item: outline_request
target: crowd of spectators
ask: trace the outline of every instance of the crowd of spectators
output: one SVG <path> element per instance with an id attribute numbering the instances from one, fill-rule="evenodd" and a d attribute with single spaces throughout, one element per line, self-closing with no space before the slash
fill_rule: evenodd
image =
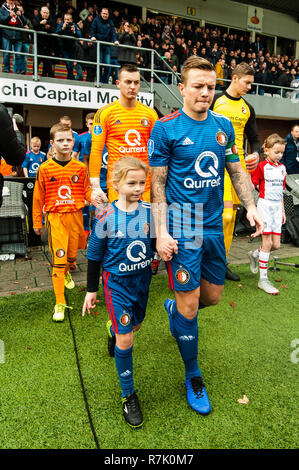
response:
<path id="1" fill-rule="evenodd" d="M 299 60 L 294 57 L 294 52 L 290 46 L 284 55 L 277 55 L 267 49 L 258 35 L 254 41 L 248 33 L 233 33 L 219 27 L 202 27 L 187 20 L 176 21 L 171 17 L 148 17 L 145 22 L 135 15 L 131 15 L 128 8 L 110 10 L 95 4 L 91 6 L 86 1 L 82 10 L 74 8 L 71 1 L 41 3 L 41 8 L 35 8 L 32 17 L 27 17 L 20 0 L 7 0 L 0 9 L 0 23 L 11 27 L 2 31 L 2 46 L 4 50 L 28 51 L 29 43 L 33 39 L 27 34 L 13 31 L 12 26 L 30 28 L 48 33 L 48 35 L 38 36 L 38 54 L 75 60 L 75 62 L 65 60 L 68 79 L 75 79 L 74 68 L 77 80 L 82 80 L 84 69 L 86 73 L 86 81 L 95 81 L 97 58 L 95 40 L 112 42 L 115 46 L 100 46 L 100 62 L 110 65 L 101 68 L 100 80 L 104 83 L 114 83 L 117 78 L 117 68 L 110 66 L 119 65 L 125 62 L 134 63 L 141 69 L 150 68 L 151 54 L 143 48 L 156 50 L 164 59 L 173 71 L 179 72 L 184 61 L 192 54 L 208 58 L 215 66 L 218 78 L 217 88 L 225 88 L 236 65 L 244 60 L 255 69 L 254 82 L 258 84 L 258 93 L 262 95 L 266 92 L 275 93 L 269 85 L 290 87 L 293 80 L 299 79 Z M 161 79 L 166 83 L 176 83 L 177 78 L 166 73 L 168 69 L 159 59 L 155 58 L 155 64 Z M 38 60 L 43 63 L 43 75 L 52 77 L 54 73 L 55 61 L 45 58 Z M 16 55 L 14 62 L 16 73 L 26 73 L 26 60 Z M 3 71 L 10 72 L 9 53 L 4 53 Z M 119 48 L 119 44 L 139 47 L 137 51 L 127 48 Z M 90 41 L 71 41 L 70 37 L 90 39 Z M 53 32 L 60 35 L 61 40 L 50 36 Z M 89 61 L 93 64 L 87 65 L 79 61 Z M 149 74 L 144 70 L 145 79 L 149 78 Z M 256 92 L 254 86 L 252 92 Z"/>

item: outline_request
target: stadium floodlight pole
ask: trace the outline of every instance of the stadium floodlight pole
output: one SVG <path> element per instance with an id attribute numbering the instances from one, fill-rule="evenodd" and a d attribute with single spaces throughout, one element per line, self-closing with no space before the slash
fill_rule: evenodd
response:
<path id="1" fill-rule="evenodd" d="M 150 92 L 153 93 L 154 91 L 154 50 L 152 50 L 151 53 L 151 77 L 150 88 Z"/>
<path id="2" fill-rule="evenodd" d="M 37 31 L 34 31 L 33 33 L 34 45 L 34 49 L 33 66 L 34 72 L 33 79 L 34 81 L 38 81 L 39 80 L 38 75 L 38 65 L 37 48 Z"/>

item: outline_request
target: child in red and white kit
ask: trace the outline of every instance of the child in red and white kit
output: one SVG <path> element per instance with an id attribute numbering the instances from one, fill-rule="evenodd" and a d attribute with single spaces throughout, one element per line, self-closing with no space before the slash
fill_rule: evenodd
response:
<path id="1" fill-rule="evenodd" d="M 285 141 L 277 134 L 271 134 L 266 140 L 264 146 L 265 160 L 259 163 L 258 167 L 251 175 L 253 185 L 259 189 L 259 198 L 257 206 L 260 215 L 264 223 L 264 230 L 262 234 L 262 244 L 260 248 L 254 251 L 250 251 L 248 255 L 250 262 L 250 268 L 252 273 L 257 274 L 260 270 L 260 278 L 258 283 L 258 287 L 267 293 L 274 295 L 279 293 L 279 290 L 272 285 L 268 278 L 268 264 L 271 251 L 276 250 L 280 248 L 281 227 L 286 221 L 283 199 L 283 191 L 285 187 L 286 175 L 286 168 L 280 161 L 283 155 L 285 145 Z"/>

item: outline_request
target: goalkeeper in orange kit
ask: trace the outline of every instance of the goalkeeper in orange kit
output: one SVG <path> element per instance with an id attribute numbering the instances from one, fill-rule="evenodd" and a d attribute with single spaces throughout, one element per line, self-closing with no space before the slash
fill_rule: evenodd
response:
<path id="1" fill-rule="evenodd" d="M 53 321 L 63 321 L 66 305 L 64 291 L 65 287 L 71 290 L 75 285 L 69 272 L 70 265 L 76 258 L 78 249 L 85 249 L 86 239 L 84 232 L 82 209 L 85 205 L 86 200 L 90 203 L 91 191 L 86 164 L 71 158 L 71 154 L 74 142 L 72 132 L 65 124 L 57 123 L 50 130 L 51 143 L 55 151 L 55 156 L 41 165 L 38 171 L 33 196 L 33 227 L 36 234 L 41 235 L 43 230 L 42 222 L 43 210 L 46 214 L 46 225 L 48 232 L 48 239 L 52 260 L 52 279 L 56 301 L 53 317 Z"/>

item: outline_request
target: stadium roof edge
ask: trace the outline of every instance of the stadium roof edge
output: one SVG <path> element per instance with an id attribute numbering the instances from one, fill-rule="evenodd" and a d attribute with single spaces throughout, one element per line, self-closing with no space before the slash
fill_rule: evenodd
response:
<path id="1" fill-rule="evenodd" d="M 299 2 L 292 0 L 249 0 L 251 1 L 245 0 L 232 0 L 238 3 L 245 4 L 249 6 L 254 6 L 267 9 L 271 11 L 274 11 L 282 13 L 287 14 L 296 18 L 299 23 Z"/>

